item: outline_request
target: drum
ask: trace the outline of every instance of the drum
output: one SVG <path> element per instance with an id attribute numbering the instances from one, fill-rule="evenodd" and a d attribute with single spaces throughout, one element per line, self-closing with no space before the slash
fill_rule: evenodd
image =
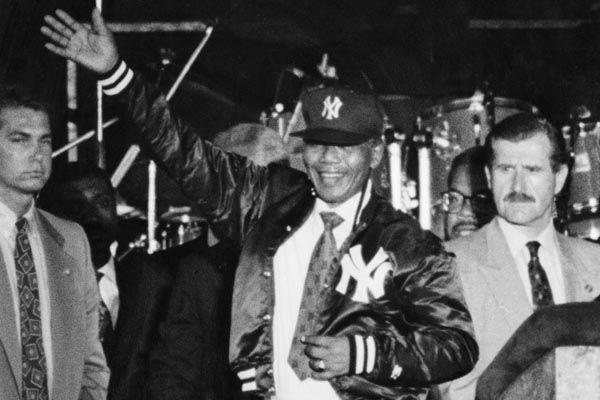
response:
<path id="1" fill-rule="evenodd" d="M 417 124 L 423 129 L 432 133 L 433 141 L 431 156 L 431 194 L 433 221 L 432 231 L 443 237 L 443 230 L 441 214 L 441 195 L 447 188 L 447 178 L 453 159 L 464 150 L 477 145 L 483 145 L 486 137 L 492 127 L 493 122 L 497 123 L 509 116 L 520 112 L 539 113 L 536 107 L 522 100 L 498 97 L 494 98 L 492 107 L 486 107 L 484 103 L 485 99 L 482 93 L 477 93 L 470 98 L 458 99 L 433 106 L 421 113 Z M 416 156 L 416 151 L 409 153 L 409 165 L 417 165 Z M 418 175 L 418 168 L 408 175 L 416 179 Z M 488 115 L 488 110 L 493 110 L 493 115 Z"/>
<path id="2" fill-rule="evenodd" d="M 600 122 L 578 122 L 572 130 L 572 142 L 573 164 L 570 177 L 567 226 L 570 235 L 595 240 L 600 237 L 600 162 Z"/>
<path id="3" fill-rule="evenodd" d="M 155 239 L 158 243 L 158 249 L 163 250 L 177 246 L 189 241 L 193 240 L 205 234 L 207 229 L 207 222 L 203 219 L 197 216 L 189 214 L 189 209 L 172 207 L 167 212 L 160 216 L 159 222 L 155 232 Z"/>

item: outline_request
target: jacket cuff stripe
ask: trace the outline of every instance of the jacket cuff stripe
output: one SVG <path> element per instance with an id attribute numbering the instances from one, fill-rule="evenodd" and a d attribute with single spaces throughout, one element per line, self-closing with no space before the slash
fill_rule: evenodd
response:
<path id="1" fill-rule="evenodd" d="M 255 381 L 250 381 L 252 382 L 247 382 L 242 384 L 241 389 L 242 392 L 254 391 L 257 390 L 257 385 Z"/>
<path id="2" fill-rule="evenodd" d="M 133 79 L 133 72 L 131 69 L 127 69 L 127 71 L 124 76 L 123 79 L 116 83 L 114 87 L 110 88 L 104 88 L 103 90 L 105 94 L 109 96 L 113 96 L 118 94 L 122 92 L 131 82 Z"/>
<path id="3" fill-rule="evenodd" d="M 356 348 L 356 357 L 355 370 L 356 374 L 360 374 L 364 371 L 365 353 L 365 346 L 363 337 L 360 335 L 356 335 L 354 336 Z"/>
<path id="4" fill-rule="evenodd" d="M 244 370 L 237 372 L 237 374 L 240 380 L 243 380 L 254 379 L 256 375 L 256 369 L 254 368 L 249 368 L 251 369 Z"/>
<path id="5" fill-rule="evenodd" d="M 348 342 L 349 340 L 350 354 L 349 365 L 350 369 L 349 374 L 354 376 L 355 372 L 356 360 L 356 348 L 354 336 L 347 336 Z"/>
<path id="6" fill-rule="evenodd" d="M 242 392 L 254 391 L 257 390 L 257 385 L 255 380 L 256 374 L 256 368 L 249 368 L 251 369 L 244 370 L 237 372 L 238 377 L 242 382 L 241 388 Z"/>
<path id="7" fill-rule="evenodd" d="M 113 69 L 99 79 L 99 82 L 105 94 L 112 96 L 118 94 L 124 90 L 133 79 L 133 72 L 122 59 Z"/>
<path id="8" fill-rule="evenodd" d="M 111 70 L 101 75 L 98 79 L 99 83 L 104 87 L 113 85 L 118 79 L 121 75 L 123 75 L 127 68 L 127 66 L 124 60 L 120 60 Z"/>
<path id="9" fill-rule="evenodd" d="M 375 341 L 373 337 L 374 336 L 368 336 L 366 340 L 367 358 L 366 366 L 365 371 L 367 373 L 371 373 L 373 370 L 375 365 L 376 353 L 376 348 Z"/>

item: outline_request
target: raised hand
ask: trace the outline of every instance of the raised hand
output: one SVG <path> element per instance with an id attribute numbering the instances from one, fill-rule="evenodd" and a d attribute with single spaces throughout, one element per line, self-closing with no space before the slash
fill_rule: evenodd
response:
<path id="1" fill-rule="evenodd" d="M 99 10 L 95 8 L 92 13 L 92 25 L 91 29 L 73 19 L 70 15 L 61 10 L 56 10 L 55 16 L 49 15 L 44 16 L 45 25 L 41 27 L 41 32 L 52 41 L 45 44 L 46 48 L 59 56 L 70 59 L 84 67 L 101 74 L 109 71 L 117 63 L 119 56 L 114 37 L 104 22 Z"/>

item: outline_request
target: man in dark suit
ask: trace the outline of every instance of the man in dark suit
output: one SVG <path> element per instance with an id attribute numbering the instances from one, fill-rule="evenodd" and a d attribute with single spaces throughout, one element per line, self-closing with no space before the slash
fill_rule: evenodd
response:
<path id="1" fill-rule="evenodd" d="M 98 292 L 94 277 L 89 248 L 81 227 L 37 208 L 34 198 L 46 183 L 50 174 L 52 146 L 49 117 L 43 105 L 10 89 L 0 95 L 0 395 L 3 400 L 35 399 L 98 400 L 105 399 L 109 373 L 98 337 Z"/>
<path id="2" fill-rule="evenodd" d="M 96 272 L 101 298 L 100 336 L 111 372 L 109 399 L 143 399 L 147 391 L 148 355 L 155 336 L 159 318 L 164 314 L 173 278 L 169 263 L 158 263 L 143 252 L 133 252 L 117 263 L 114 257 L 118 226 L 115 191 L 106 172 L 97 167 L 80 163 L 71 163 L 56 175 L 40 198 L 43 207 L 63 217 L 79 223 L 84 229 L 90 241 L 92 260 Z"/>
<path id="3" fill-rule="evenodd" d="M 169 265 L 177 270 L 171 298 L 165 317 L 159 327 L 158 338 L 151 351 L 149 378 L 150 398 L 158 400 L 224 400 L 236 398 L 240 388 L 228 366 L 228 340 L 231 314 L 230 314 L 234 272 L 233 266 L 237 259 L 237 251 L 229 241 L 221 241 L 208 243 L 204 235 L 195 240 L 165 251 L 155 253 L 152 257 L 156 262 Z"/>

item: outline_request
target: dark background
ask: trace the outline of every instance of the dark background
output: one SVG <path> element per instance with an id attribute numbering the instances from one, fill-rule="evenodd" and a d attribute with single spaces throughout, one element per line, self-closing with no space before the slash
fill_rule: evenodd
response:
<path id="1" fill-rule="evenodd" d="M 470 0 L 353 0 L 335 1 L 313 0 L 212 0 L 208 1 L 138 0 L 104 1 L 103 13 L 108 21 L 186 21 L 197 20 L 216 25 L 214 33 L 173 101 L 174 106 L 208 138 L 236 122 L 257 121 L 260 113 L 273 105 L 278 80 L 283 78 L 284 88 L 279 99 L 287 103 L 293 102 L 293 90 L 298 84 L 286 68 L 294 66 L 314 77 L 323 52 L 327 52 L 342 81 L 358 87 L 372 88 L 376 93 L 409 96 L 422 104 L 469 96 L 487 80 L 495 95 L 524 100 L 537 106 L 543 114 L 559 125 L 567 121 L 570 110 L 577 105 L 584 104 L 597 116 L 600 104 L 599 53 L 600 2 L 587 0 L 484 1 Z M 65 62 L 43 49 L 44 40 L 39 31 L 43 15 L 61 7 L 80 20 L 88 20 L 93 2 L 86 0 L 2 0 L 0 11 L 0 81 L 24 85 L 51 104 L 55 148 L 66 142 Z M 202 37 L 201 33 L 153 33 L 149 34 L 120 34 L 116 36 L 122 54 L 132 66 L 156 79 L 161 61 L 161 48 L 173 53 L 172 64 L 166 66 L 160 83 L 167 88 Z M 95 92 L 92 76 L 80 70 L 79 89 L 80 110 L 70 118 L 78 123 L 80 133 L 93 128 Z M 114 133 L 126 129 L 122 124 L 107 130 L 108 169 L 114 168 L 127 147 L 122 135 Z M 477 28 L 482 20 L 497 20 L 501 29 Z M 519 29 L 510 29 L 505 26 L 515 20 L 527 22 Z M 91 143 L 80 150 L 83 157 L 92 157 Z M 541 21 L 547 23 L 545 29 L 533 29 Z M 61 156 L 56 163 L 65 162 L 66 157 Z M 109 107 L 107 117 L 113 116 Z"/>

